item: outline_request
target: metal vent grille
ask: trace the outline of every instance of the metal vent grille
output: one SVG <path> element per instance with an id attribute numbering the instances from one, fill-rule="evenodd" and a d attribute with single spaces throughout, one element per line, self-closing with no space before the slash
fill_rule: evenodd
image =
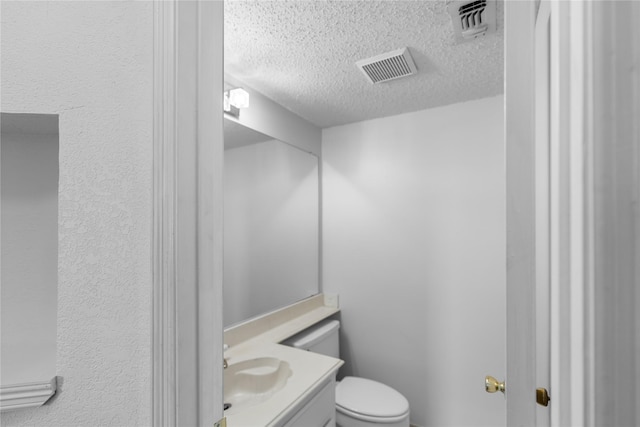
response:
<path id="1" fill-rule="evenodd" d="M 487 4 L 486 0 L 479 0 L 459 7 L 459 15 L 461 20 L 461 24 L 463 32 L 481 27 L 482 27 L 483 31 L 487 29 L 487 25 L 482 18 Z"/>
<path id="2" fill-rule="evenodd" d="M 381 83 L 407 76 L 417 73 L 417 69 L 407 48 L 404 48 L 359 61 L 356 64 L 366 76 L 371 83 Z"/>
<path id="3" fill-rule="evenodd" d="M 490 34 L 496 31 L 496 7 L 495 0 L 447 0 L 447 7 L 451 17 L 455 36 L 458 43 L 469 41 L 481 36 Z"/>

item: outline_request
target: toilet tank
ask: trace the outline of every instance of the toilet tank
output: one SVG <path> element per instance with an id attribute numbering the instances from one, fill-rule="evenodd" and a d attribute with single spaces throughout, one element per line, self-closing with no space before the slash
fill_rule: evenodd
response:
<path id="1" fill-rule="evenodd" d="M 314 325 L 308 328 L 288 339 L 282 342 L 282 344 L 309 351 L 330 356 L 335 358 L 339 358 L 339 332 L 340 322 L 336 320 L 325 320 Z"/>

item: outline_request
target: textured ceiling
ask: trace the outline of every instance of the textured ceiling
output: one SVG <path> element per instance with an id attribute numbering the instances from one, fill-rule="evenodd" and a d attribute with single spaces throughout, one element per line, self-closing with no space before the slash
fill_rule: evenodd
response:
<path id="1" fill-rule="evenodd" d="M 264 1 L 226 0 L 225 5 L 225 72 L 322 128 L 496 95 L 503 92 L 503 4 L 497 2 L 498 29 L 496 33 L 462 44 L 455 44 L 452 26 L 444 0 L 424 1 Z M 400 48 L 408 46 L 419 70 L 419 75 L 375 85 L 369 83 L 354 62 Z"/>

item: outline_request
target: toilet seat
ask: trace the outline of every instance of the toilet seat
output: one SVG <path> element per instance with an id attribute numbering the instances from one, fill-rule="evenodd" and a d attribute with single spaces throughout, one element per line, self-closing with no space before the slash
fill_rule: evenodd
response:
<path id="1" fill-rule="evenodd" d="M 341 413 L 351 418 L 359 420 L 373 423 L 378 424 L 396 423 L 401 421 L 408 416 L 408 411 L 402 415 L 391 417 L 384 417 L 370 416 L 350 411 L 346 409 L 336 405 L 336 410 Z"/>
<path id="2" fill-rule="evenodd" d="M 386 385 L 372 380 L 355 377 L 346 377 L 336 385 L 336 410 L 350 417 L 365 421 L 381 423 L 394 423 L 406 418 L 409 412 L 409 404 L 405 397 L 392 388 Z"/>

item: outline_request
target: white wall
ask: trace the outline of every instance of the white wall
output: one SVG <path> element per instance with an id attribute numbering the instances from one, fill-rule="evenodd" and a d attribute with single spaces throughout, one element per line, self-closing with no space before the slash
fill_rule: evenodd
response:
<path id="1" fill-rule="evenodd" d="M 59 114 L 60 137 L 59 237 L 57 347 L 57 374 L 63 377 L 59 395 L 45 407 L 1 414 L 3 426 L 150 426 L 151 380 L 150 352 L 151 238 L 153 28 L 152 2 L 3 2 L 1 6 L 2 32 L 2 112 L 31 112 Z"/>
<path id="2" fill-rule="evenodd" d="M 3 386 L 39 382 L 49 382 L 56 374 L 56 338 L 58 235 L 58 150 L 57 117 L 50 115 L 14 115 L 2 114 L 1 153 L 1 249 L 0 324 L 1 328 L 0 381 Z M 15 122 L 26 125 L 23 130 L 11 126 Z"/>
<path id="3" fill-rule="evenodd" d="M 488 374 L 503 378 L 505 367 L 505 183 L 504 171 L 503 96 L 491 98 L 331 128 L 323 130 L 323 284 L 325 292 L 339 293 L 342 319 L 341 352 L 347 363 L 341 373 L 367 377 L 384 382 L 402 392 L 410 401 L 412 423 L 421 426 L 499 426 L 505 423 L 505 403 L 502 396 L 484 393 L 484 376 Z"/>
<path id="4" fill-rule="evenodd" d="M 266 142 L 225 150 L 224 263 L 224 326 L 229 325 L 292 303 L 318 292 L 319 212 L 318 158 L 280 141 L 272 140 Z"/>

